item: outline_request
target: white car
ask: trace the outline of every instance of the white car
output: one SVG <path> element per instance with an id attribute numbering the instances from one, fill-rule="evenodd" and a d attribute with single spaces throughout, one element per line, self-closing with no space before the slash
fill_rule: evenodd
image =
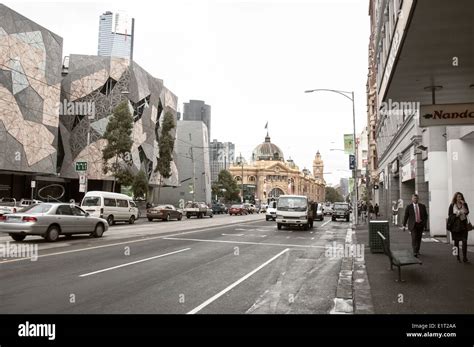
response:
<path id="1" fill-rule="evenodd" d="M 272 203 L 271 201 L 266 210 L 266 221 L 267 221 L 271 220 L 276 221 L 276 209 L 277 205 L 276 201 L 273 201 Z"/>
<path id="2" fill-rule="evenodd" d="M 117 222 L 127 222 L 130 224 L 134 224 L 135 220 L 139 217 L 139 212 L 137 207 L 132 198 L 124 194 L 101 191 L 91 191 L 86 193 L 81 203 L 81 207 L 92 216 L 100 218 L 106 219 L 109 225 L 113 225 Z"/>

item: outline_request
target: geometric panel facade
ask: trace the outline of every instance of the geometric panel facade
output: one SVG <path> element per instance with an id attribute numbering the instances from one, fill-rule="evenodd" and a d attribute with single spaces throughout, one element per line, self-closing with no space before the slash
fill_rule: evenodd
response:
<path id="1" fill-rule="evenodd" d="M 103 180 L 112 180 L 111 175 L 104 175 L 102 171 L 102 151 L 107 141 L 102 138 L 109 119 L 116 107 L 123 101 L 127 101 L 134 120 L 134 126 L 132 132 L 133 143 L 131 153 L 132 164 L 131 169 L 133 173 L 143 170 L 148 173 L 149 182 L 151 186 L 157 186 L 160 182 L 160 177 L 154 171 L 157 161 L 158 151 L 156 129 L 160 129 L 160 122 L 165 112 L 172 112 L 176 123 L 177 107 L 177 97 L 163 85 L 163 81 L 154 77 L 133 61 L 125 58 L 81 55 L 70 55 L 68 70 L 62 81 L 61 90 L 61 104 L 79 103 L 94 105 L 92 114 L 79 114 L 68 112 L 60 117 L 61 129 L 61 137 L 65 153 L 63 162 L 59 163 L 61 168 L 61 176 L 65 178 L 77 178 L 78 174 L 74 170 L 74 162 L 80 160 L 87 160 L 89 169 L 87 173 L 88 179 Z M 171 165 L 173 174 L 170 178 L 165 180 L 164 184 L 174 186 L 178 185 L 178 173 L 174 161 Z M 176 129 L 174 129 L 173 137 L 176 137 Z"/>
<path id="2" fill-rule="evenodd" d="M 2 141 L 2 164 L 0 169 L 5 170 L 50 174 L 56 173 L 59 114 L 60 83 L 61 79 L 62 38 L 0 3 L 0 137 Z"/>

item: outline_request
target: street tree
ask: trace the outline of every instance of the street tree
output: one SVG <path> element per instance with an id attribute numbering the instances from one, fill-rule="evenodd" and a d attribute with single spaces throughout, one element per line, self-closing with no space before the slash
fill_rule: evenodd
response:
<path id="1" fill-rule="evenodd" d="M 103 137 L 107 140 L 107 144 L 102 152 L 103 166 L 103 170 L 104 174 L 111 173 L 114 178 L 112 191 L 115 191 L 116 182 L 123 185 L 130 185 L 133 181 L 133 176 L 130 170 L 132 159 L 130 154 L 133 142 L 132 136 L 133 119 L 129 109 L 127 101 L 122 101 L 115 109 L 108 123 Z"/>
<path id="2" fill-rule="evenodd" d="M 148 179 L 145 172 L 141 169 L 135 177 L 132 183 L 132 191 L 135 198 L 147 198 L 147 196 L 149 188 Z"/>
<path id="3" fill-rule="evenodd" d="M 176 125 L 174 121 L 174 118 L 171 112 L 166 112 L 164 116 L 161 128 L 161 132 L 158 141 L 159 151 L 159 155 L 157 158 L 157 165 L 154 172 L 159 172 L 160 176 L 160 183 L 158 191 L 158 200 L 159 202 L 160 192 L 161 187 L 163 184 L 163 180 L 171 177 L 171 163 L 173 159 L 173 152 L 175 139 L 172 132 Z"/>
<path id="4" fill-rule="evenodd" d="M 233 201 L 237 201 L 240 199 L 239 196 L 240 190 L 237 183 L 228 170 L 221 170 L 219 173 L 217 182 L 212 185 L 212 191 L 214 196 L 219 196 L 224 197 L 225 201 L 231 202 Z"/>
<path id="5" fill-rule="evenodd" d="M 344 201 L 344 199 L 341 195 L 335 188 L 331 187 L 326 187 L 326 191 L 325 193 L 326 197 L 326 201 L 332 202 L 331 203 Z"/>

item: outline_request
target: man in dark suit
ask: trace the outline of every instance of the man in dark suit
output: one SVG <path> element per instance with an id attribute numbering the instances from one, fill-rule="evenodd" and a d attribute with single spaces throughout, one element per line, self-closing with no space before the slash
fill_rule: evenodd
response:
<path id="1" fill-rule="evenodd" d="M 419 199 L 417 194 L 412 194 L 412 204 L 406 206 L 405 213 L 403 223 L 404 232 L 408 221 L 408 228 L 411 232 L 413 252 L 415 257 L 418 257 L 420 253 L 419 253 L 423 231 L 426 225 L 428 216 L 426 206 L 418 202 Z"/>

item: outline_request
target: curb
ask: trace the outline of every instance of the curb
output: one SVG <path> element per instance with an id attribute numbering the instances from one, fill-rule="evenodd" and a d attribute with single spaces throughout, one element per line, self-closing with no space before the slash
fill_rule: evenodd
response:
<path id="1" fill-rule="evenodd" d="M 350 254 L 344 254 L 341 265 L 335 299 L 334 300 L 334 306 L 330 313 L 331 314 L 373 314 L 374 311 L 368 278 L 366 270 L 365 259 L 363 255 L 362 258 L 356 258 L 353 251 L 357 245 L 357 240 L 353 223 L 346 233 L 345 250 L 351 250 Z M 365 246 L 363 245 L 362 250 L 365 251 Z"/>

